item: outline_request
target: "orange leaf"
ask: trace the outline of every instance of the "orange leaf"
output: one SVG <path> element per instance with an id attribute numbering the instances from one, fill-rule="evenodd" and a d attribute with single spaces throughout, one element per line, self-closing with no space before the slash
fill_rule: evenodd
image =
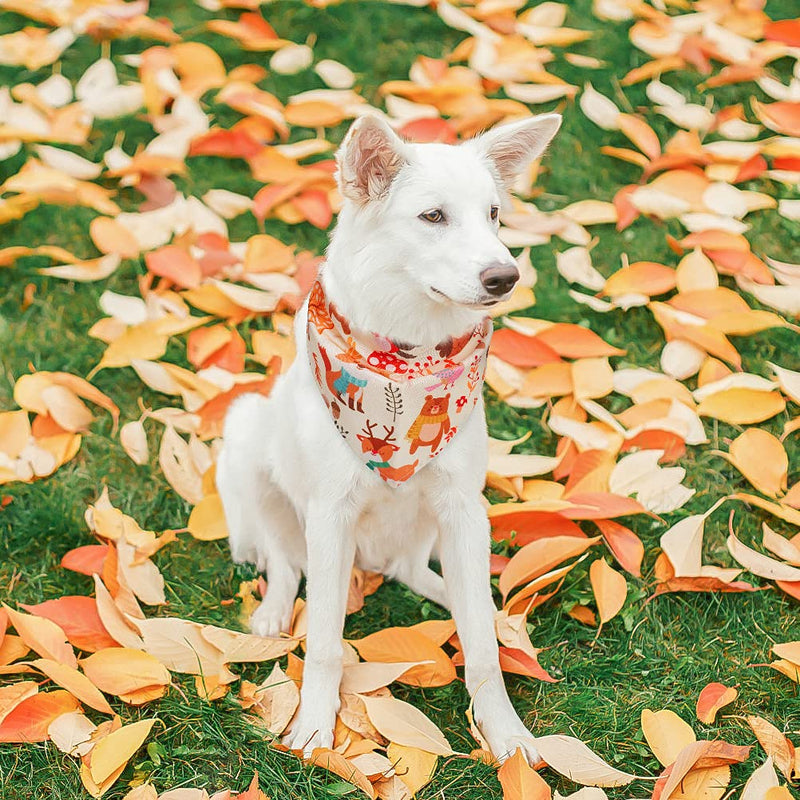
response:
<path id="1" fill-rule="evenodd" d="M 581 555 L 586 549 L 599 541 L 601 537 L 587 538 L 579 538 L 572 536 L 557 536 L 552 538 L 536 540 L 524 546 L 514 555 L 499 579 L 499 588 L 505 600 L 512 588 L 544 574 L 568 559 Z"/>
<path id="2" fill-rule="evenodd" d="M 788 457 L 782 443 L 770 433 L 759 428 L 751 428 L 741 433 L 729 446 L 729 460 L 747 479 L 758 491 L 774 499 L 778 493 L 786 490 L 789 464 Z"/>
<path id="3" fill-rule="evenodd" d="M 328 748 L 316 747 L 307 762 L 311 765 L 321 767 L 330 771 L 361 789 L 370 798 L 376 798 L 376 792 L 369 780 L 358 768 L 341 754 Z"/>
<path id="4" fill-rule="evenodd" d="M 221 436 L 224 419 L 230 404 L 239 396 L 250 393 L 256 393 L 268 396 L 279 372 L 279 359 L 272 359 L 269 366 L 268 376 L 263 380 L 251 383 L 237 384 L 233 388 L 214 397 L 208 401 L 195 412 L 200 418 L 200 424 L 197 432 L 199 437 L 204 440 Z"/>
<path id="5" fill-rule="evenodd" d="M 326 191 L 318 189 L 308 189 L 291 198 L 290 202 L 305 218 L 309 223 L 322 230 L 326 230 L 332 221 L 333 213 Z"/>
<path id="6" fill-rule="evenodd" d="M 47 730 L 52 721 L 63 714 L 81 709 L 79 702 L 67 691 L 59 690 L 47 693 L 39 693 L 22 701 L 7 715 L 0 725 L 0 742 L 33 742 L 46 741 L 49 737 Z"/>
<path id="7" fill-rule="evenodd" d="M 96 247 L 104 254 L 117 253 L 123 258 L 137 258 L 140 251 L 139 243 L 130 231 L 114 219 L 109 217 L 96 217 L 90 224 L 89 230 L 90 236 Z"/>
<path id="8" fill-rule="evenodd" d="M 191 257 L 187 251 L 176 245 L 168 245 L 149 252 L 145 256 L 145 261 L 148 269 L 151 273 L 166 278 L 181 287 L 189 289 L 199 287 L 202 277 L 202 272 L 200 266 L 195 259 Z"/>
<path id="9" fill-rule="evenodd" d="M 654 262 L 641 261 L 622 268 L 609 277 L 603 290 L 604 294 L 614 297 L 629 294 L 643 294 L 649 296 L 661 295 L 674 289 L 677 281 L 677 273 L 673 268 Z"/>
<path id="10" fill-rule="evenodd" d="M 350 642 L 365 661 L 386 663 L 430 661 L 434 663 L 414 667 L 401 675 L 397 680 L 410 685 L 430 687 L 447 685 L 457 678 L 451 661 L 444 651 L 424 635 L 411 628 L 391 627 L 379 631 L 361 639 Z"/>
<path id="11" fill-rule="evenodd" d="M 651 160 L 657 158 L 661 153 L 661 148 L 659 140 L 652 128 L 645 122 L 639 118 L 629 114 L 621 113 L 617 119 L 620 131 L 638 148 Z"/>
<path id="12" fill-rule="evenodd" d="M 758 716 L 748 716 L 747 721 L 766 754 L 772 758 L 775 765 L 784 775 L 790 781 L 795 767 L 796 752 L 793 743 L 768 721 Z"/>
<path id="13" fill-rule="evenodd" d="M 644 553 L 644 547 L 638 536 L 628 528 L 611 520 L 596 520 L 595 523 L 600 530 L 607 545 L 621 566 L 628 572 L 636 577 L 641 577 L 641 564 Z"/>
<path id="14" fill-rule="evenodd" d="M 550 538 L 557 536 L 569 536 L 581 538 L 587 538 L 585 534 L 576 523 L 552 512 L 532 511 L 513 512 L 490 516 L 492 535 L 495 541 L 511 540 L 514 545 L 522 546 L 539 539 Z"/>
<path id="15" fill-rule="evenodd" d="M 768 104 L 761 104 L 754 96 L 751 100 L 754 113 L 765 126 L 776 132 L 795 137 L 800 137 L 800 102 L 781 101 Z"/>
<path id="16" fill-rule="evenodd" d="M 498 775 L 503 791 L 503 800 L 549 800 L 552 796 L 550 788 L 534 769 L 530 766 L 522 753 L 521 749 L 517 749 L 513 755 L 505 761 L 498 771 Z"/>
<path id="17" fill-rule="evenodd" d="M 112 638 L 104 626 L 98 613 L 95 599 L 91 597 L 77 596 L 66 596 L 34 605 L 20 604 L 29 613 L 48 619 L 60 626 L 73 646 L 81 650 L 93 652 L 109 647 L 116 647 L 118 643 Z M 94 571 L 98 573 L 102 570 L 102 564 Z M 104 555 L 107 548 L 103 547 Z"/>
<path id="18" fill-rule="evenodd" d="M 38 659 L 33 661 L 32 665 L 42 672 L 55 683 L 68 691 L 83 703 L 98 711 L 108 714 L 113 714 L 112 710 L 104 696 L 85 675 L 75 669 L 48 659 Z"/>
<path id="19" fill-rule="evenodd" d="M 612 346 L 607 343 L 599 336 L 589 329 L 579 325 L 567 323 L 557 323 L 536 334 L 535 338 L 554 350 L 559 356 L 570 358 L 583 358 L 624 355 L 626 351 Z"/>
<path id="20" fill-rule="evenodd" d="M 604 557 L 594 561 L 590 568 L 590 580 L 602 624 L 607 622 L 619 613 L 627 596 L 627 584 L 624 577 L 609 566 Z"/>
<path id="21" fill-rule="evenodd" d="M 592 520 L 605 519 L 634 514 L 647 513 L 643 506 L 635 499 L 609 493 L 597 492 L 572 494 L 569 499 L 575 505 L 556 512 L 568 519 L 575 520 Z"/>
<path id="22" fill-rule="evenodd" d="M 213 128 L 204 134 L 193 139 L 188 156 L 212 156 L 249 159 L 258 154 L 264 146 L 244 130 L 228 130 L 217 128 Z"/>
<path id="23" fill-rule="evenodd" d="M 523 368 L 539 366 L 545 364 L 561 362 L 561 358 L 555 350 L 538 337 L 529 336 L 503 327 L 494 333 L 489 350 L 491 354 L 512 365 Z"/>
<path id="24" fill-rule="evenodd" d="M 704 723 L 709 725 L 714 723 L 718 711 L 723 707 L 733 702 L 738 695 L 738 691 L 732 687 L 726 687 L 724 684 L 711 682 L 704 687 L 699 696 L 696 705 L 696 714 L 699 720 Z"/>
<path id="25" fill-rule="evenodd" d="M 769 21 L 764 24 L 763 33 L 763 38 L 769 41 L 777 41 L 782 42 L 793 47 L 800 47 L 800 19 L 796 18 L 776 21 Z"/>
<path id="26" fill-rule="evenodd" d="M 288 124 L 294 126 L 315 128 L 320 127 L 329 127 L 337 125 L 345 118 L 344 112 L 336 105 L 323 101 L 304 101 L 306 102 L 290 103 L 284 110 L 285 119 Z"/>
<path id="27" fill-rule="evenodd" d="M 109 545 L 102 545 L 88 545 L 76 548 L 67 552 L 62 558 L 60 564 L 61 567 L 86 575 L 101 574 L 104 562 L 109 549 Z"/>
<path id="28" fill-rule="evenodd" d="M 403 125 L 398 132 L 401 136 L 411 141 L 419 143 L 436 142 L 447 144 L 457 144 L 457 134 L 451 122 L 439 117 L 425 117 L 419 119 L 411 120 Z"/>

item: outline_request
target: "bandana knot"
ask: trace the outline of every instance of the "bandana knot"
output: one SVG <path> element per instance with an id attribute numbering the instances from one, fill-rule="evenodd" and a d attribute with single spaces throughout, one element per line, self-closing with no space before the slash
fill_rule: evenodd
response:
<path id="1" fill-rule="evenodd" d="M 340 434 L 363 463 L 390 485 L 397 486 L 407 480 L 440 453 L 464 424 L 477 403 L 482 388 L 492 324 L 488 317 L 460 337 L 448 339 L 431 348 L 397 341 L 374 333 L 355 330 L 326 296 L 321 281 L 316 280 L 309 297 L 307 332 L 309 362 L 322 397 Z"/>

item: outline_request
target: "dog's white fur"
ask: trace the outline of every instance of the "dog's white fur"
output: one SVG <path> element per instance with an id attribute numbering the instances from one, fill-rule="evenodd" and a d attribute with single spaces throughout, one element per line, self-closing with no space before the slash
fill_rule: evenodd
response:
<path id="1" fill-rule="evenodd" d="M 227 418 L 217 476 L 230 534 L 231 553 L 236 562 L 255 562 L 268 578 L 267 594 L 251 619 L 254 633 L 275 636 L 288 628 L 301 574 L 307 575 L 308 636 L 300 710 L 284 742 L 305 752 L 332 744 L 342 666 L 342 632 L 351 567 L 354 563 L 405 583 L 414 591 L 451 610 L 464 652 L 466 686 L 474 701 L 473 717 L 496 758 L 503 760 L 520 746 L 531 764 L 539 760 L 534 739 L 518 717 L 507 695 L 499 666 L 489 574 L 489 526 L 481 497 L 487 462 L 487 431 L 482 401 L 450 444 L 427 466 L 398 488 L 390 488 L 358 459 L 336 430 L 310 369 L 306 351 L 307 303 L 296 317 L 297 358 L 268 398 L 246 395 L 233 406 Z M 540 156 L 560 125 L 560 116 L 551 114 L 504 125 L 458 146 L 405 143 L 380 119 L 366 116 L 355 122 L 337 155 L 339 184 L 344 201 L 321 274 L 326 293 L 353 326 L 402 342 L 432 346 L 475 325 L 497 299 L 486 292 L 478 276 L 487 266 L 514 262 L 499 238 L 490 208 L 501 205 L 508 182 L 531 160 Z M 434 224 L 419 215 L 440 208 L 445 220 Z M 440 560 L 443 578 L 428 566 L 432 556 Z"/>

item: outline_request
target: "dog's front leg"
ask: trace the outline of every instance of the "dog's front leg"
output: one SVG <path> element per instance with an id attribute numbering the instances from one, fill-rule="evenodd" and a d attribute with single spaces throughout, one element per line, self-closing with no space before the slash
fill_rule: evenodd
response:
<path id="1" fill-rule="evenodd" d="M 352 515 L 341 509 L 344 503 L 332 510 L 318 507 L 310 509 L 306 519 L 307 567 L 306 581 L 307 646 L 299 711 L 284 742 L 290 749 L 301 750 L 309 756 L 315 747 L 332 747 L 336 715 L 339 708 L 339 689 L 342 673 L 342 634 L 345 615 L 347 595 L 355 549 Z"/>
<path id="2" fill-rule="evenodd" d="M 440 493 L 436 502 L 440 526 L 440 558 L 450 606 L 464 654 L 466 687 L 473 700 L 473 714 L 475 722 L 498 760 L 503 761 L 520 748 L 532 766 L 541 760 L 532 735 L 525 727 L 510 702 L 501 672 L 494 623 L 495 608 L 489 581 L 489 526 L 486 513 L 479 499 L 451 486 L 448 491 Z"/>

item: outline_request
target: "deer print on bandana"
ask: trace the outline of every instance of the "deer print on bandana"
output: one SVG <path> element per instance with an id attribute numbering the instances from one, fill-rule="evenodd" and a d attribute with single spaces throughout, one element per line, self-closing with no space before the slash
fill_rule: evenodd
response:
<path id="1" fill-rule="evenodd" d="M 307 325 L 308 355 L 319 390 L 338 431 L 368 469 L 392 486 L 400 485 L 431 461 L 451 441 L 476 405 L 481 392 L 492 325 L 488 318 L 463 335 L 428 348 L 390 340 L 375 333 L 355 330 L 326 297 L 321 280 L 317 280 L 310 293 Z"/>

